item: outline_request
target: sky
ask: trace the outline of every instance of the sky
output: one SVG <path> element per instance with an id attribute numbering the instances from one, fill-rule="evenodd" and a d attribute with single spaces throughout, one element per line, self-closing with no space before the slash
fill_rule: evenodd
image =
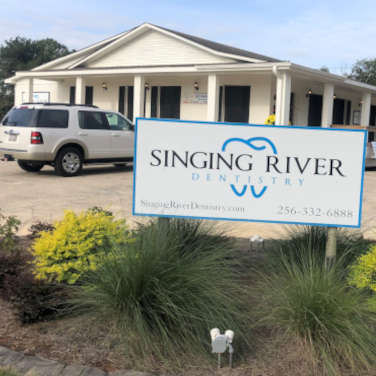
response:
<path id="1" fill-rule="evenodd" d="M 367 58 L 376 58 L 376 44 L 373 38 L 376 36 L 376 0 L 325 0 L 185 0 L 66 0 L 62 1 L 46 0 L 0 0 L 0 44 L 13 37 L 20 36 L 33 39 L 52 38 L 72 49 L 80 49 L 146 22 L 237 47 L 268 56 L 317 69 L 325 65 L 335 74 L 349 73 L 356 60 Z"/>

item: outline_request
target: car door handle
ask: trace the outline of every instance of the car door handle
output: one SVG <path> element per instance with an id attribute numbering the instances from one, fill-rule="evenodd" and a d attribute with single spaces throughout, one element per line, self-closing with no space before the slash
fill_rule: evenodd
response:
<path id="1" fill-rule="evenodd" d="M 8 131 L 4 131 L 5 134 L 16 135 L 20 135 L 20 133 L 12 130 Z"/>
<path id="2" fill-rule="evenodd" d="M 111 133 L 112 137 L 120 137 L 120 134 L 118 133 L 112 133 L 112 135 Z"/>
<path id="3" fill-rule="evenodd" d="M 89 134 L 86 132 L 79 132 L 78 135 L 81 136 L 86 136 Z"/>

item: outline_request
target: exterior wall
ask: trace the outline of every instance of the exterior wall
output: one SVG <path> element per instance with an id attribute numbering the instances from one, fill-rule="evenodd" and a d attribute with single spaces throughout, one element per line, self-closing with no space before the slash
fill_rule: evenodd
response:
<path id="1" fill-rule="evenodd" d="M 188 43 L 177 39 L 154 30 L 150 30 L 138 37 L 119 47 L 106 55 L 84 65 L 89 68 L 106 67 L 146 66 L 163 65 L 177 65 L 200 64 L 223 63 L 229 63 L 236 62 L 236 60 L 218 56 L 193 46 Z"/>

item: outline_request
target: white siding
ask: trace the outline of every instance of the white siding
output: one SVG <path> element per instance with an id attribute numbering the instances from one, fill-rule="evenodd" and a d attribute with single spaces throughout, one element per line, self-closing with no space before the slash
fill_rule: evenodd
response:
<path id="1" fill-rule="evenodd" d="M 85 66 L 90 68 L 105 67 L 142 66 L 169 65 L 204 64 L 227 63 L 232 63 L 236 60 L 218 56 L 172 37 L 157 31 L 150 30 L 113 51 L 102 57 L 92 62 L 88 62 Z"/>

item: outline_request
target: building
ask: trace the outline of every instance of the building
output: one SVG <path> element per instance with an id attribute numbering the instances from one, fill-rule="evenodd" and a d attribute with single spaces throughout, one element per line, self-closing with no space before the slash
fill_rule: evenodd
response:
<path id="1" fill-rule="evenodd" d="M 264 124 L 268 117 L 275 112 L 275 125 L 319 126 L 324 127 L 339 126 L 368 128 L 368 142 L 375 140 L 376 120 L 376 87 L 339 76 L 294 64 L 145 23 L 140 26 L 68 55 L 27 71 L 19 71 L 5 82 L 15 85 L 15 104 L 36 101 L 65 102 L 81 104 L 93 104 L 103 108 L 119 111 L 131 119 L 144 116 L 190 120 L 238 122 L 257 124 Z M 376 165 L 372 148 L 367 149 L 368 165 Z"/>

